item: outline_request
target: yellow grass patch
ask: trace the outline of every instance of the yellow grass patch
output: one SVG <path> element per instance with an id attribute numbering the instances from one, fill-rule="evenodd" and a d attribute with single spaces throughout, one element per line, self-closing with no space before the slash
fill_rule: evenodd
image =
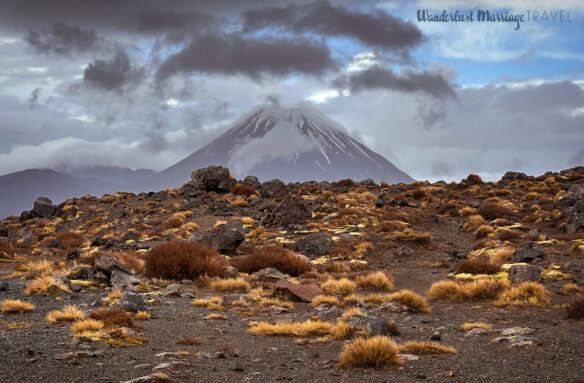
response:
<path id="1" fill-rule="evenodd" d="M 339 367 L 373 367 L 378 368 L 382 367 L 400 365 L 402 362 L 398 355 L 398 348 L 394 342 L 388 337 L 384 336 L 377 336 L 367 339 L 360 338 L 349 344 L 346 345 L 340 357 Z"/>
<path id="2" fill-rule="evenodd" d="M 346 278 L 342 278 L 338 280 L 330 279 L 322 283 L 321 287 L 327 294 L 332 295 L 339 295 L 344 296 L 352 294 L 355 290 L 357 286 L 356 283 Z"/>
<path id="3" fill-rule="evenodd" d="M 389 291 L 393 290 L 394 286 L 393 281 L 387 274 L 381 271 L 375 271 L 364 275 L 360 275 L 355 278 L 355 281 L 360 288 L 365 289 L 381 290 L 385 291 Z"/>
<path id="4" fill-rule="evenodd" d="M 430 355 L 451 354 L 455 354 L 458 352 L 452 347 L 447 347 L 439 344 L 435 342 L 427 342 L 409 341 L 399 346 L 399 352 L 403 354 L 422 355 Z"/>
<path id="5" fill-rule="evenodd" d="M 190 302 L 196 306 L 202 307 L 206 307 L 208 309 L 213 309 L 215 310 L 220 308 L 222 303 L 223 303 L 223 298 L 218 296 L 213 297 L 204 299 L 194 299 Z"/>
<path id="6" fill-rule="evenodd" d="M 432 284 L 427 294 L 430 299 L 458 301 L 471 300 L 494 299 L 503 291 L 510 286 L 508 280 L 486 280 L 480 279 L 470 282 L 459 282 L 448 280 L 439 281 Z"/>
<path id="7" fill-rule="evenodd" d="M 566 293 L 580 293 L 584 291 L 583 289 L 576 284 L 574 283 L 566 283 L 568 284 L 564 284 L 562 288 Z"/>
<path id="8" fill-rule="evenodd" d="M 62 311 L 55 310 L 47 314 L 46 319 L 51 323 L 55 324 L 53 323 L 73 322 L 81 320 L 85 318 L 85 313 L 77 308 L 76 306 L 69 305 L 64 307 Z"/>
<path id="9" fill-rule="evenodd" d="M 460 326 L 460 330 L 466 332 L 471 330 L 475 328 L 480 328 L 486 330 L 490 330 L 492 326 L 489 324 L 482 322 L 472 322 L 470 323 L 465 323 Z"/>
<path id="10" fill-rule="evenodd" d="M 418 294 L 412 291 L 408 290 L 403 290 L 389 295 L 390 301 L 395 301 L 407 306 L 410 308 L 420 312 L 428 313 L 431 311 L 427 302 L 425 298 Z"/>
<path id="11" fill-rule="evenodd" d="M 550 304 L 550 293 L 542 284 L 535 282 L 524 282 L 518 286 L 510 288 L 501 294 L 495 303 L 498 306 L 544 306 Z"/>
<path id="12" fill-rule="evenodd" d="M 418 233 L 408 228 L 400 232 L 396 232 L 392 234 L 385 237 L 388 240 L 399 242 L 417 243 L 426 245 L 432 242 L 432 238 L 431 234 L 427 232 L 425 233 Z"/>
<path id="13" fill-rule="evenodd" d="M 69 289 L 61 282 L 57 280 L 51 276 L 46 275 L 33 279 L 27 286 L 25 290 L 25 295 L 39 294 L 58 293 L 65 292 L 69 292 Z"/>
<path id="14" fill-rule="evenodd" d="M 342 304 L 340 300 L 335 296 L 319 295 L 312 300 L 311 305 L 315 307 L 322 304 L 327 304 L 333 306 L 342 306 Z"/>
<path id="15" fill-rule="evenodd" d="M 27 302 L 24 302 L 20 300 L 14 300 L 8 299 L 4 300 L 0 306 L 0 312 L 5 313 L 22 313 L 30 311 L 36 307 L 34 305 Z"/>
<path id="16" fill-rule="evenodd" d="M 247 332 L 255 335 L 272 336 L 317 336 L 330 334 L 333 324 L 321 320 L 315 321 L 310 320 L 303 322 L 282 322 L 273 324 L 266 322 L 249 322 L 250 327 Z"/>
<path id="17" fill-rule="evenodd" d="M 250 287 L 249 283 L 242 278 L 231 278 L 227 279 L 216 280 L 211 283 L 211 288 L 216 291 L 220 291 L 222 292 L 240 290 L 247 291 Z"/>
<path id="18" fill-rule="evenodd" d="M 77 336 L 85 332 L 96 332 L 104 328 L 104 322 L 92 319 L 86 319 L 84 320 L 77 321 L 72 324 L 71 329 L 76 337 Z"/>
<path id="19" fill-rule="evenodd" d="M 463 226 L 463 230 L 466 231 L 472 231 L 479 227 L 480 226 L 486 223 L 485 219 L 480 215 L 471 215 Z"/>
<path id="20" fill-rule="evenodd" d="M 148 312 L 144 311 L 139 311 L 135 314 L 135 318 L 136 320 L 145 321 L 151 319 L 151 315 Z"/>
<path id="21" fill-rule="evenodd" d="M 205 318 L 211 320 L 227 320 L 227 318 L 225 315 L 213 313 L 209 313 Z"/>

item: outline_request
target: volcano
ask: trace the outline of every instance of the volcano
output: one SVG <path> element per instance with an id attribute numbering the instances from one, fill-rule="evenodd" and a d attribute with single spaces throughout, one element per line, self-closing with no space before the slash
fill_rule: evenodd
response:
<path id="1" fill-rule="evenodd" d="M 411 177 L 384 158 L 350 136 L 342 126 L 328 118 L 323 113 L 311 106 L 303 104 L 298 106 L 286 107 L 275 105 L 258 107 L 238 122 L 230 129 L 194 153 L 160 173 L 166 187 L 179 186 L 187 180 L 193 170 L 213 164 L 227 166 L 239 180 L 249 174 L 256 176 L 262 181 L 278 178 L 285 182 L 297 181 L 320 180 L 334 181 L 349 178 L 356 180 L 372 179 L 378 182 L 382 180 L 393 183 L 408 183 L 414 181 Z"/>

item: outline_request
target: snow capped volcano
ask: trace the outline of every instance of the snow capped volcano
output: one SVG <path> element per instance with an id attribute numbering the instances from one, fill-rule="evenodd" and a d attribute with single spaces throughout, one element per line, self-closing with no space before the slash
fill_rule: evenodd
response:
<path id="1" fill-rule="evenodd" d="M 400 170 L 383 157 L 349 136 L 343 127 L 326 117 L 323 113 L 308 105 L 303 104 L 295 107 L 284 107 L 275 105 L 259 107 L 236 123 L 234 127 L 186 158 L 161 173 L 173 185 L 178 185 L 188 180 L 191 171 L 212 164 L 227 166 L 236 177 L 241 179 L 247 175 L 255 175 L 261 180 L 278 178 L 286 182 L 293 181 L 322 180 L 333 181 L 346 178 L 357 180 L 371 178 L 377 181 L 384 179 L 389 182 L 411 182 L 412 178 Z"/>

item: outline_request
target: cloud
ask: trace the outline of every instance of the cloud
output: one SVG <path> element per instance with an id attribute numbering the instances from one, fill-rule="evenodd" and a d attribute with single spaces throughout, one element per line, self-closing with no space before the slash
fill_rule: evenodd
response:
<path id="1" fill-rule="evenodd" d="M 340 36 L 354 38 L 366 45 L 390 51 L 408 49 L 420 43 L 423 37 L 421 32 L 412 22 L 405 22 L 380 10 L 373 10 L 368 13 L 351 10 L 341 6 L 334 6 L 325 0 L 318 0 L 310 4 L 301 6 L 291 5 L 284 7 L 265 7 L 246 10 L 242 15 L 244 26 L 244 31 L 250 32 L 270 28 L 285 28 L 298 33 L 311 32 L 327 36 Z"/>
<path id="2" fill-rule="evenodd" d="M 364 70 L 353 72 L 347 76 L 339 78 L 334 81 L 334 85 L 338 88 L 347 88 L 354 92 L 358 92 L 370 89 L 386 89 L 409 93 L 416 92 L 423 92 L 434 97 L 448 96 L 453 98 L 456 96 L 451 83 L 441 74 L 427 71 L 419 72 L 414 72 L 410 70 L 406 70 L 398 74 L 389 69 L 376 66 Z"/>
<path id="3" fill-rule="evenodd" d="M 206 34 L 198 36 L 192 39 L 189 45 L 179 52 L 171 56 L 161 64 L 156 75 L 159 80 L 163 80 L 175 74 L 192 72 L 228 74 L 242 74 L 259 80 L 264 74 L 281 76 L 296 73 L 319 75 L 334 67 L 335 63 L 331 56 L 329 48 L 325 45 L 304 39 L 295 39 L 266 37 L 262 39 L 244 38 L 240 33 L 218 35 L 214 34 Z"/>
<path id="4" fill-rule="evenodd" d="M 142 79 L 144 74 L 143 69 L 133 66 L 128 55 L 123 50 L 118 50 L 113 58 L 109 60 L 98 59 L 89 64 L 84 71 L 84 82 L 94 87 L 106 90 L 121 90 L 125 85 L 138 82 Z"/>
<path id="5" fill-rule="evenodd" d="M 76 26 L 72 26 L 62 23 L 54 23 L 50 30 L 41 32 L 29 30 L 28 34 L 24 39 L 37 54 L 49 54 L 69 56 L 73 53 L 77 53 L 92 52 L 101 49 L 104 42 L 95 31 L 83 29 Z"/>

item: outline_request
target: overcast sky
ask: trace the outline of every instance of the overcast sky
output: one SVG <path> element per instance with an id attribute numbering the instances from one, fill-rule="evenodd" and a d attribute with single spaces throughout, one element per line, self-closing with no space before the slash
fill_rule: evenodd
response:
<path id="1" fill-rule="evenodd" d="M 524 21 L 516 31 L 514 23 L 444 23 L 418 22 L 416 10 L 474 12 L 463 0 L 376 1 L 178 0 L 155 1 L 125 0 L 7 0 L 0 2 L 0 175 L 31 168 L 46 167 L 58 169 L 100 165 L 112 165 L 162 170 L 203 146 L 255 106 L 276 98 L 285 106 L 308 100 L 356 137 L 416 179 L 459 180 L 472 172 L 494 181 L 508 170 L 537 174 L 584 164 L 584 2 L 575 0 L 556 5 L 557 1 L 516 1 L 488 0 L 473 1 L 472 6 L 496 12 L 519 14 L 548 11 L 548 20 Z M 551 20 L 552 12 L 569 12 L 569 21 Z"/>

